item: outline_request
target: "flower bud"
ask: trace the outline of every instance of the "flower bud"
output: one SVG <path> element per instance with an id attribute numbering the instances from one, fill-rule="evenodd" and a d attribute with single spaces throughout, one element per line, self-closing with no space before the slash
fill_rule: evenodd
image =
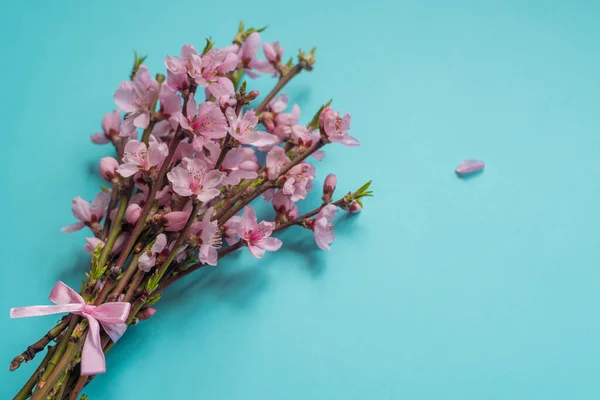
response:
<path id="1" fill-rule="evenodd" d="M 142 310 L 137 314 L 137 318 L 140 320 L 146 320 L 150 318 L 155 314 L 156 311 L 157 310 L 151 307 L 149 307 Z"/>
<path id="2" fill-rule="evenodd" d="M 319 123 L 320 127 L 324 127 L 325 120 L 333 114 L 333 111 L 331 107 L 329 106 L 328 106 L 324 108 L 319 115 Z"/>
<path id="3" fill-rule="evenodd" d="M 277 41 L 272 44 L 265 42 L 263 44 L 263 49 L 266 59 L 272 64 L 276 64 L 280 62 L 284 49 L 280 45 L 278 41 Z"/>
<path id="4" fill-rule="evenodd" d="M 112 157 L 103 157 L 100 161 L 100 168 L 99 166 L 101 176 L 106 180 L 110 182 L 114 178 L 117 176 L 117 169 L 119 165 L 118 161 Z"/>
<path id="5" fill-rule="evenodd" d="M 250 101 L 255 100 L 259 95 L 259 91 L 257 90 L 253 90 L 246 95 L 246 99 Z"/>
<path id="6" fill-rule="evenodd" d="M 272 132 L 275 130 L 275 126 L 274 117 L 273 113 L 269 111 L 264 111 L 261 115 L 261 121 L 267 130 L 268 132 Z"/>
<path id="7" fill-rule="evenodd" d="M 140 217 L 141 213 L 141 208 L 138 204 L 132 203 L 127 208 L 125 212 L 125 219 L 128 223 L 132 225 L 135 224 Z"/>
<path id="8" fill-rule="evenodd" d="M 324 182 L 323 191 L 323 195 L 322 199 L 324 203 L 328 203 L 331 202 L 333 193 L 335 191 L 337 180 L 335 174 L 328 174 Z"/>
<path id="9" fill-rule="evenodd" d="M 353 201 L 350 205 L 349 208 L 349 212 L 353 214 L 355 214 L 361 211 L 363 209 L 357 201 Z"/>
<path id="10" fill-rule="evenodd" d="M 97 246 L 101 246 L 103 248 L 105 244 L 103 241 L 95 237 L 89 237 L 85 239 L 86 243 L 84 247 L 85 251 L 91 254 L 93 253 Z"/>

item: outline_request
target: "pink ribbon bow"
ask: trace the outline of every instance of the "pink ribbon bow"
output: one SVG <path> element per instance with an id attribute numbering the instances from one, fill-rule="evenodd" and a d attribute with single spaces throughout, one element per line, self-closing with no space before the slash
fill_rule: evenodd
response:
<path id="1" fill-rule="evenodd" d="M 48 299 L 57 305 L 53 306 L 33 306 L 10 309 L 10 318 L 32 317 L 67 312 L 85 317 L 88 321 L 89 327 L 89 332 L 83 347 L 81 361 L 81 375 L 91 375 L 100 374 L 106 372 L 105 359 L 100 338 L 100 324 L 113 342 L 117 342 L 127 328 L 126 322 L 130 309 L 130 303 L 124 302 L 110 302 L 97 306 L 86 304 L 85 300 L 76 292 L 59 280 L 52 290 Z"/>

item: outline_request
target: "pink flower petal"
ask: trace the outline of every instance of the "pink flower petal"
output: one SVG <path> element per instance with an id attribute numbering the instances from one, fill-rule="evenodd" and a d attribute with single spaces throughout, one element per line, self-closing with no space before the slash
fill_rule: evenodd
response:
<path id="1" fill-rule="evenodd" d="M 467 175 L 484 169 L 485 165 L 483 161 L 473 160 L 465 160 L 456 168 L 455 172 L 460 176 Z"/>

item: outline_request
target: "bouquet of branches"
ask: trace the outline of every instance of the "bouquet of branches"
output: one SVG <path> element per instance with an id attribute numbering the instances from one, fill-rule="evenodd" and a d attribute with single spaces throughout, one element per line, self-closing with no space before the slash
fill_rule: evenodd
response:
<path id="1" fill-rule="evenodd" d="M 334 239 L 333 222 L 339 209 L 355 214 L 362 209 L 362 198 L 371 195 L 369 183 L 334 200 L 336 177 L 331 173 L 323 180 L 322 205 L 301 215 L 296 203 L 304 199 L 313 187 L 316 169 L 309 159 L 321 160 L 324 155 L 323 147 L 332 143 L 356 147 L 360 142 L 348 134 L 351 119 L 349 114 L 342 116 L 328 104 L 321 107 L 307 124 L 300 124 L 300 108 L 295 104 L 288 113 L 288 97 L 280 92 L 289 81 L 303 71 L 311 71 L 315 63 L 314 49 L 308 52 L 299 51 L 297 60 L 282 61 L 283 49 L 278 42 L 261 44 L 265 59 L 258 58 L 261 29 L 246 29 L 242 22 L 231 46 L 218 49 L 210 38 L 201 52 L 189 44 L 182 47 L 180 56 L 166 56 L 166 74 L 151 75 L 144 63 L 145 57 L 135 57 L 129 80 L 121 82 L 113 97 L 120 110 L 107 113 L 102 120 L 102 131 L 91 136 L 92 143 L 114 145 L 116 155 L 102 158 L 99 164 L 100 174 L 112 187 L 103 189 L 90 203 L 80 197 L 72 200 L 72 212 L 77 221 L 61 230 L 71 232 L 86 228 L 92 232 L 84 248 L 91 254 L 90 268 L 78 292 L 59 281 L 51 291 L 50 299 L 54 304 L 11 309 L 11 318 L 18 318 L 63 313 L 62 319 L 39 340 L 13 359 L 9 369 L 14 370 L 47 348 L 41 363 L 14 399 L 75 399 L 96 374 L 105 373 L 105 355 L 131 324 L 150 318 L 156 311 L 153 307 L 172 284 L 206 266 L 216 266 L 220 259 L 238 250 L 246 251 L 261 259 L 267 251 L 277 251 L 283 244 L 276 234 L 294 225 L 312 231 L 317 247 L 328 251 Z M 255 78 L 259 73 L 272 75 L 276 80 L 274 88 L 258 103 L 259 91 L 249 89 L 245 77 Z M 259 221 L 251 202 L 259 198 L 271 203 L 275 212 L 270 221 Z"/>

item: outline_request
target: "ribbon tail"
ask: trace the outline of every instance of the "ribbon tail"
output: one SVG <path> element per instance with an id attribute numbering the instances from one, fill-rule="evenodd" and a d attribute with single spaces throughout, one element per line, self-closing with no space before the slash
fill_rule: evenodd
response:
<path id="1" fill-rule="evenodd" d="M 109 336 L 115 344 L 122 336 L 125 332 L 127 328 L 127 323 L 106 323 L 101 321 L 100 323 L 105 331 Z"/>
<path id="2" fill-rule="evenodd" d="M 106 372 L 105 359 L 101 343 L 100 334 L 100 327 L 98 321 L 92 317 L 87 317 L 89 325 L 89 330 L 83 348 L 81 362 L 81 375 L 83 376 L 101 374 Z"/>
<path id="3" fill-rule="evenodd" d="M 33 306 L 14 308 L 10 308 L 10 318 L 19 318 L 41 316 L 54 314 L 68 312 L 73 312 L 81 310 L 81 306 L 77 304 L 66 304 L 64 305 L 38 306 Z"/>

